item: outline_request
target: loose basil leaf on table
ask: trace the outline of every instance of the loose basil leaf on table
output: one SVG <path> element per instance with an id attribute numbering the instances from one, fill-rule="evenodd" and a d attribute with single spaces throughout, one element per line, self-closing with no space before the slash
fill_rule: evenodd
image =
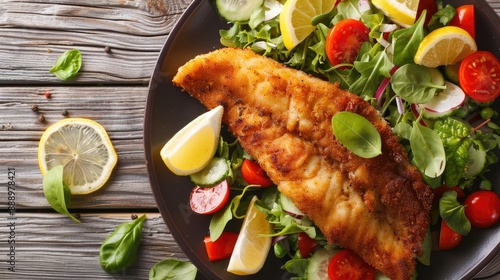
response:
<path id="1" fill-rule="evenodd" d="M 58 58 L 55 64 L 49 71 L 55 75 L 60 79 L 64 81 L 68 80 L 76 76 L 80 69 L 82 64 L 82 58 L 80 50 L 73 49 L 65 52 Z"/>
<path id="2" fill-rule="evenodd" d="M 197 269 L 192 263 L 178 260 L 174 259 L 166 259 L 155 264 L 151 269 L 149 275 L 149 280 L 167 280 L 165 279 L 174 280 L 188 280 L 195 279 L 197 273 Z"/>
<path id="3" fill-rule="evenodd" d="M 81 222 L 70 213 L 66 207 L 70 204 L 71 196 L 71 192 L 69 188 L 64 184 L 63 177 L 63 169 L 64 169 L 62 165 L 58 165 L 47 172 L 43 178 L 43 191 L 46 198 L 51 207 L 58 212 L 62 214 L 65 214 L 72 218 L 75 222 Z"/>
<path id="4" fill-rule="evenodd" d="M 332 118 L 332 128 L 335 136 L 345 147 L 358 156 L 365 158 L 372 158 L 381 154 L 381 139 L 380 135 L 372 123 L 362 116 L 351 112 L 344 112 L 346 111 L 335 114 Z"/>
<path id="5" fill-rule="evenodd" d="M 104 271 L 111 273 L 119 272 L 135 263 L 137 259 L 137 253 L 141 238 L 143 225 L 146 219 L 145 214 L 132 221 L 120 224 L 103 242 L 100 249 L 100 264 Z"/>

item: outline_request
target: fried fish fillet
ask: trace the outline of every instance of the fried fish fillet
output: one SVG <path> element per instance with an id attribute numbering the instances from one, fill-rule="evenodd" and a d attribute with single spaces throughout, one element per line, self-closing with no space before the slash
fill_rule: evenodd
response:
<path id="1" fill-rule="evenodd" d="M 340 89 L 335 85 L 290 68 L 248 50 L 226 48 L 198 56 L 181 67 L 172 82 L 199 100 L 209 109 L 223 104 L 224 110 L 223 121 L 238 139 L 245 150 L 255 158 L 283 194 L 291 199 L 297 207 L 311 218 L 330 242 L 352 249 L 368 263 L 394 280 L 409 279 L 415 267 L 415 257 L 423 253 L 422 245 L 429 223 L 429 216 L 432 200 L 432 193 L 415 167 L 410 164 L 408 156 L 389 126 L 376 109 L 354 94 Z M 382 137 L 382 154 L 372 159 L 360 158 L 345 148 L 334 136 L 331 127 L 331 117 L 340 111 L 349 111 L 363 116 L 372 122 Z"/>

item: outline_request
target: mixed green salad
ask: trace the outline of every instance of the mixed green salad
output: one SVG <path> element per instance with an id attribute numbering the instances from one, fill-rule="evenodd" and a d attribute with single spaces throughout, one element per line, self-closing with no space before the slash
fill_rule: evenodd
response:
<path id="1" fill-rule="evenodd" d="M 340 1 L 332 11 L 313 18 L 315 31 L 293 49 L 286 49 L 281 36 L 279 10 L 283 3 L 272 0 L 265 0 L 258 8 L 247 11 L 249 20 L 230 20 L 230 28 L 220 31 L 221 43 L 227 47 L 247 48 L 289 66 L 337 84 L 342 88 L 358 95 L 373 105 L 390 124 L 408 153 L 412 163 L 418 168 L 427 184 L 432 188 L 435 196 L 432 214 L 432 226 L 440 231 L 439 240 L 431 240 L 430 234 L 424 243 L 424 255 L 417 259 L 425 265 L 430 265 L 430 254 L 433 249 L 447 250 L 456 247 L 472 227 L 491 227 L 499 221 L 500 199 L 491 189 L 492 185 L 487 175 L 492 165 L 498 162 L 496 151 L 500 143 L 500 127 L 494 121 L 499 114 L 490 106 L 500 93 L 500 64 L 493 54 L 480 50 L 474 52 L 461 61 L 473 64 L 477 68 L 460 71 L 460 64 L 429 67 L 416 64 L 414 58 L 420 44 L 431 31 L 451 25 L 468 30 L 474 27 L 474 17 L 456 19 L 466 9 L 473 10 L 473 6 L 457 7 L 435 3 L 437 10 L 426 18 L 426 11 L 422 11 L 413 25 L 405 28 L 393 23 L 367 0 Z M 309 218 L 297 209 L 290 200 L 281 194 L 256 163 L 237 143 L 221 138 L 217 155 L 204 170 L 190 176 L 197 185 L 193 193 L 205 189 L 204 197 L 191 196 L 190 205 L 196 213 L 212 215 L 207 250 L 210 259 L 214 261 L 230 257 L 230 244 L 236 239 L 225 234 L 226 225 L 233 219 L 242 219 L 250 200 L 257 190 L 260 198 L 256 204 L 274 226 L 272 251 L 279 258 L 290 258 L 282 268 L 295 275 L 294 279 L 319 279 L 319 274 L 328 277 L 324 267 L 338 250 L 336 246 L 328 243 L 320 231 Z M 331 31 L 337 24 L 344 24 L 346 20 L 354 20 L 366 27 L 365 38 L 358 45 L 346 47 L 351 57 L 335 61 L 329 53 Z M 492 75 L 486 80 L 494 84 L 481 84 L 477 79 L 471 83 L 472 75 Z M 385 278 L 380 272 L 374 272 L 362 279 Z M 217 196 L 223 199 L 208 199 L 207 196 Z M 228 196 L 229 188 L 233 194 L 232 200 Z M 213 187 L 225 189 L 215 192 Z M 350 44 L 349 40 L 337 44 Z"/>

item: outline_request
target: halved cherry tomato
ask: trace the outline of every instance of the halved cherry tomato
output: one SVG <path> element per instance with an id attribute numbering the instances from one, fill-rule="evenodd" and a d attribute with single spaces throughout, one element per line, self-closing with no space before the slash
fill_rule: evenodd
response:
<path id="1" fill-rule="evenodd" d="M 211 240 L 210 236 L 205 236 L 204 241 L 205 247 L 210 261 L 215 261 L 225 259 L 231 256 L 235 246 L 238 235 L 237 233 L 229 232 L 223 232 L 219 238 L 215 241 Z"/>
<path id="2" fill-rule="evenodd" d="M 225 180 L 220 183 L 214 186 L 210 187 L 194 187 L 190 195 L 190 206 L 193 211 L 200 214 L 210 214 L 214 213 L 223 208 L 229 199 L 230 191 L 228 182 Z"/>
<path id="3" fill-rule="evenodd" d="M 375 278 L 376 270 L 368 264 L 355 253 L 351 250 L 347 249 L 344 249 L 334 255 L 330 261 L 328 267 L 328 275 L 330 280 L 372 280 Z"/>
<path id="4" fill-rule="evenodd" d="M 303 232 L 299 232 L 301 233 L 298 233 L 298 246 L 300 254 L 302 258 L 307 258 L 311 256 L 314 251 L 320 247 L 316 240 L 313 239 Z"/>
<path id="5" fill-rule="evenodd" d="M 495 192 L 487 190 L 482 190 L 471 193 L 464 201 L 465 209 L 465 214 L 472 226 L 479 228 L 484 228 L 491 227 L 499 221 L 500 217 L 500 198 Z"/>
<path id="6" fill-rule="evenodd" d="M 444 220 L 442 220 L 441 225 L 439 241 L 439 249 L 442 250 L 448 250 L 456 247 L 460 243 L 462 239 L 462 235 L 459 234 L 452 230 Z"/>
<path id="7" fill-rule="evenodd" d="M 471 37 L 475 38 L 475 18 L 474 5 L 464 5 L 457 8 L 456 9 L 456 14 L 454 18 L 450 21 L 449 25 L 456 26 L 461 28 L 467 31 L 471 36 Z"/>
<path id="8" fill-rule="evenodd" d="M 247 159 L 245 159 L 242 164 L 241 167 L 241 173 L 243 178 L 248 184 L 253 185 L 259 185 L 262 187 L 267 187 L 273 185 L 273 183 L 269 178 L 262 168 L 255 162 L 251 160 Z"/>
<path id="9" fill-rule="evenodd" d="M 466 57 L 461 63 L 459 69 L 459 82 L 461 87 L 468 96 L 479 102 L 488 102 L 493 100 L 500 95 L 500 62 L 491 52 L 485 51 L 477 51 Z"/>
<path id="10" fill-rule="evenodd" d="M 360 21 L 353 19 L 344 19 L 335 24 L 329 32 L 326 40 L 325 49 L 328 59 L 333 66 L 344 63 L 353 63 L 357 56 L 360 48 L 364 41 L 368 41 L 369 37 L 368 35 L 370 30 Z"/>

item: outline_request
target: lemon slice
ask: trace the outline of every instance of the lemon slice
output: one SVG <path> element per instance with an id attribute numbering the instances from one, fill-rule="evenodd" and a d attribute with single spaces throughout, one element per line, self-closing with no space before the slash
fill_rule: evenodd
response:
<path id="1" fill-rule="evenodd" d="M 70 189 L 72 194 L 84 194 L 94 192 L 103 186 L 111 175 L 113 169 L 117 162 L 117 155 L 106 131 L 100 124 L 89 119 L 79 118 L 66 118 L 48 127 L 43 134 L 39 142 L 38 155 L 38 161 L 40 170 L 43 176 L 52 168 L 59 165 L 63 165 L 64 169 L 63 174 L 63 181 Z"/>
<path id="2" fill-rule="evenodd" d="M 284 5 L 279 18 L 281 32 L 284 45 L 289 50 L 293 49 L 317 28 L 310 23 L 315 16 L 330 12 L 334 7 L 336 0 L 287 0 Z"/>
<path id="3" fill-rule="evenodd" d="M 420 0 L 372 0 L 372 4 L 377 8 L 383 12 L 386 16 L 394 22 L 404 27 L 408 27 L 414 24 L 416 17 L 419 1 Z"/>
<path id="4" fill-rule="evenodd" d="M 414 57 L 414 63 L 429 67 L 436 67 L 442 65 L 450 65 L 458 63 L 471 53 L 477 51 L 477 46 L 474 40 L 466 30 L 453 26 L 446 26 L 437 29 L 428 34 L 421 42 Z"/>
<path id="5" fill-rule="evenodd" d="M 270 224 L 266 218 L 266 215 L 255 206 L 255 202 L 258 196 L 254 196 L 249 205 L 239 234 L 232 254 L 230 258 L 227 270 L 228 272 L 239 275 L 249 275 L 257 273 L 262 268 L 264 264 L 271 246 L 272 237 L 269 235 L 272 229 Z"/>
<path id="6" fill-rule="evenodd" d="M 183 176 L 193 174 L 203 169 L 208 164 L 215 154 L 218 146 L 223 112 L 223 107 L 219 106 L 199 116 L 184 127 L 173 136 L 163 147 L 160 152 L 161 157 L 166 165 L 174 174 Z"/>

